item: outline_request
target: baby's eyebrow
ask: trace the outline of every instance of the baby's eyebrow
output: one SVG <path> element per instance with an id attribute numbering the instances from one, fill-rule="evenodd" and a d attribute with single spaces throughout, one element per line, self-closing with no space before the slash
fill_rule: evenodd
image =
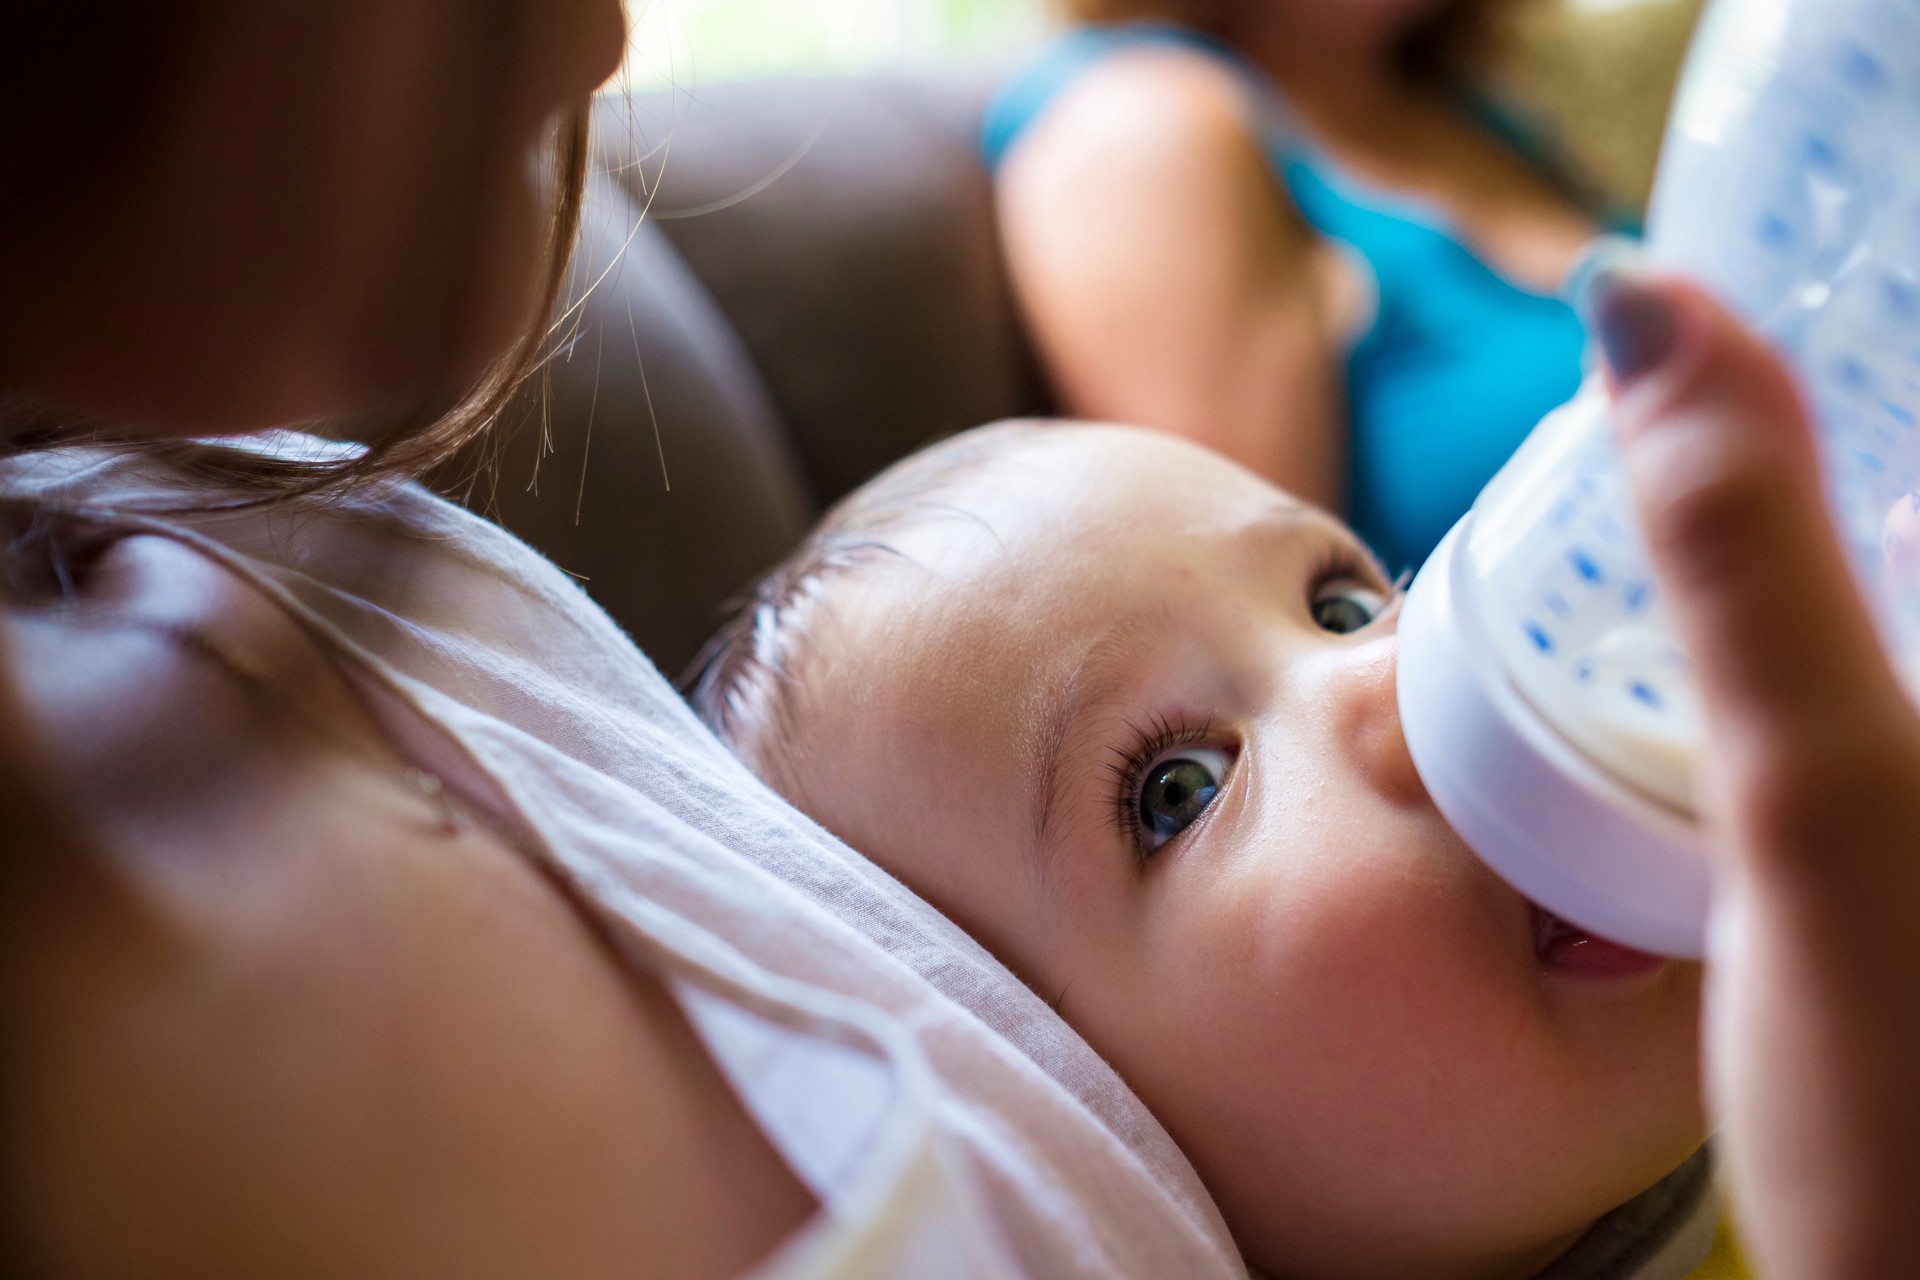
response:
<path id="1" fill-rule="evenodd" d="M 1035 780 L 1031 793 L 1032 835 L 1039 877 L 1043 882 L 1056 846 L 1058 814 L 1062 806 L 1068 764 L 1081 753 L 1081 740 L 1091 726 L 1100 724 L 1102 711 L 1127 689 L 1135 658 L 1152 633 L 1164 626 L 1172 609 L 1166 606 L 1115 620 L 1089 644 L 1076 662 L 1038 690 L 1033 712 L 1025 718 L 1026 750 L 1021 754 L 1032 764 L 1027 775 Z"/>

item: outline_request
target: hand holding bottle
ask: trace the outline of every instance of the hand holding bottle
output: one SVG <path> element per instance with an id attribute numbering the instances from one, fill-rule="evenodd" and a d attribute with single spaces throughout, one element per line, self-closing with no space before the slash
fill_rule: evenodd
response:
<path id="1" fill-rule="evenodd" d="M 1697 802 L 1715 862 L 1716 889 L 1708 933 L 1707 1052 L 1710 1096 L 1725 1133 L 1726 1166 L 1743 1232 L 1768 1278 L 1833 1280 L 1920 1274 L 1920 1050 L 1920 714 L 1895 675 L 1827 512 L 1812 427 L 1793 378 L 1776 355 L 1701 291 L 1682 284 L 1613 272 L 1593 287 L 1594 324 L 1612 374 L 1620 448 L 1655 573 L 1697 674 L 1704 731 Z"/>

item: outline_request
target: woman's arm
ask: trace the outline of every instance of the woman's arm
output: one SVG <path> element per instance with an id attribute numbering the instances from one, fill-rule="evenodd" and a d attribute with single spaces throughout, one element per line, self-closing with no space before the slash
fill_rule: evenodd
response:
<path id="1" fill-rule="evenodd" d="M 998 211 L 1016 291 L 1067 414 L 1151 425 L 1216 448 L 1309 500 L 1334 507 L 1342 490 L 1344 444 L 1338 354 L 1344 272 L 1290 205 L 1248 124 L 1243 90 L 1226 69 L 1186 52 L 1155 50 L 1117 56 L 1075 82 L 1010 153 L 997 181 Z"/>
<path id="2" fill-rule="evenodd" d="M 1851 1280 L 1920 1274 L 1920 880 L 1920 717 L 1888 662 L 1824 508 L 1818 455 L 1796 385 L 1775 356 L 1696 289 L 1618 277 L 1595 292 L 1596 328 L 1614 366 L 1624 451 L 1654 561 L 1698 670 L 1708 727 L 1702 805 L 1724 856 L 1710 933 L 1706 1026 L 1710 1095 L 1726 1131 L 1724 1152 L 1741 1224 L 1769 1280 Z"/>

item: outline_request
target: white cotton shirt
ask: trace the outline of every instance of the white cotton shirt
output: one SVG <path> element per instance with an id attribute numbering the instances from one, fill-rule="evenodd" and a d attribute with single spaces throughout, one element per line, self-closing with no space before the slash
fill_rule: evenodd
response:
<path id="1" fill-rule="evenodd" d="M 160 514 L 161 508 L 235 497 L 192 485 L 155 457 L 76 447 L 0 460 L 0 493 L 180 539 L 250 580 L 310 629 L 370 694 L 403 749 L 495 806 L 631 964 L 666 980 L 753 1117 L 822 1206 L 813 1219 L 755 1272 L 756 1280 L 979 1277 L 1245 1277 L 1224 1223 L 1183 1154 L 1109 1066 L 1008 970 L 933 908 L 780 799 L 729 754 L 618 627 L 563 573 L 509 534 L 412 484 L 384 483 L 324 507 L 218 515 Z M 338 449 L 310 437 L 281 434 L 235 447 L 294 454 Z"/>

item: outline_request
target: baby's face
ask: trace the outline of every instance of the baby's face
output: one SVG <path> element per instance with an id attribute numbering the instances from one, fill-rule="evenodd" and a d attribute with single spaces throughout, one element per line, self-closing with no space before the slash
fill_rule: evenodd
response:
<path id="1" fill-rule="evenodd" d="M 1697 969 L 1542 938 L 1536 911 L 1469 854 L 1430 803 L 1407 757 L 1395 708 L 1395 611 L 1387 584 L 1346 529 L 1228 462 L 1165 437 L 1119 428 L 1074 427 L 1027 433 L 939 501 L 952 505 L 886 540 L 899 552 L 829 590 L 798 677 L 797 733 L 775 770 L 796 802 L 919 891 L 1002 957 L 1120 1070 L 1193 1160 L 1254 1266 L 1292 1276 L 1524 1276 L 1545 1263 L 1596 1217 L 1658 1180 L 1704 1138 L 1696 1078 Z"/>

